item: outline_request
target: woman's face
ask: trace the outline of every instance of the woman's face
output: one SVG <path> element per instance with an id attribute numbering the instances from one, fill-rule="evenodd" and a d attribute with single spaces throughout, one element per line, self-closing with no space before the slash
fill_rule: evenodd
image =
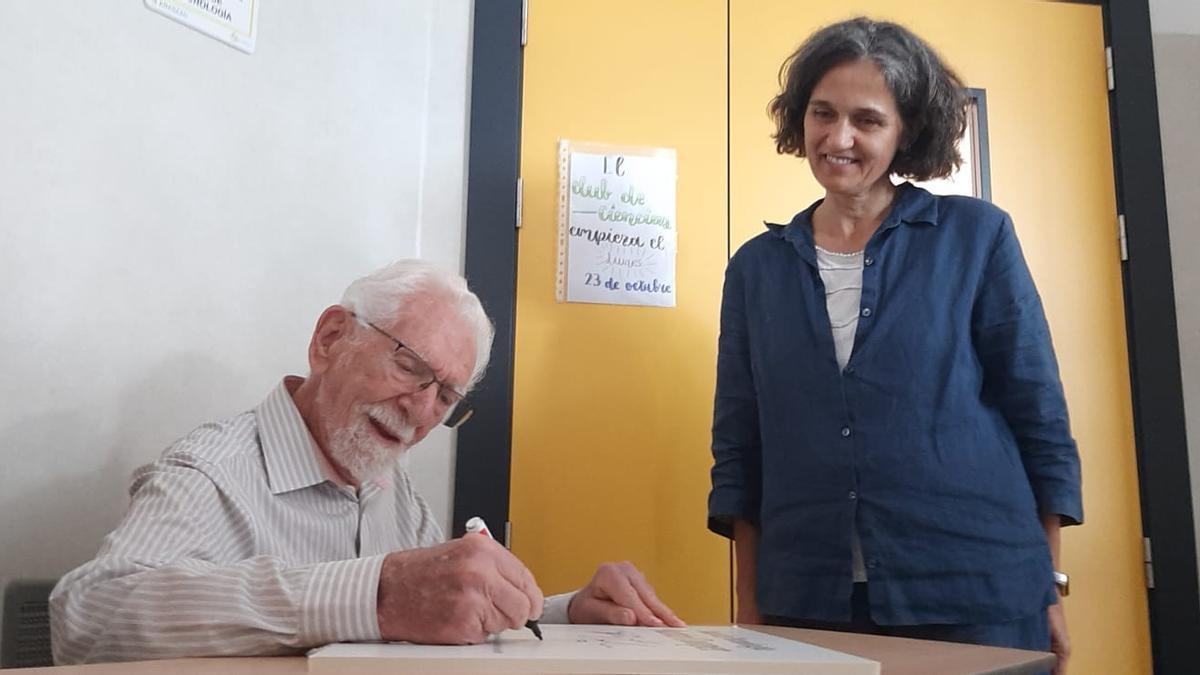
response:
<path id="1" fill-rule="evenodd" d="M 902 122 L 895 100 L 878 67 L 871 60 L 858 60 L 839 65 L 829 70 L 814 88 L 805 113 L 804 138 L 806 154 L 815 178 L 830 193 L 861 195 L 888 178 L 888 169 L 898 148 L 903 130 Z"/>

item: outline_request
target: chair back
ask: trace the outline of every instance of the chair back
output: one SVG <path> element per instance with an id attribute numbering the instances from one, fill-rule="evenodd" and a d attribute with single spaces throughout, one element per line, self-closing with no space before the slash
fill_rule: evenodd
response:
<path id="1" fill-rule="evenodd" d="M 11 579 L 0 579 L 0 599 L 2 606 L 0 617 L 0 668 L 17 668 L 49 666 L 53 665 L 51 649 L 48 598 L 56 582 L 51 580 Z"/>

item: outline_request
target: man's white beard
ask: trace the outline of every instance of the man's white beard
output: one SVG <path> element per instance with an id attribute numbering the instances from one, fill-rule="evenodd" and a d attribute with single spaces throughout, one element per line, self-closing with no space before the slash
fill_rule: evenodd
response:
<path id="1" fill-rule="evenodd" d="M 355 422 L 347 427 L 334 431 L 329 440 L 331 457 L 341 469 L 361 485 L 385 472 L 413 442 L 415 430 L 402 419 L 392 406 L 384 404 L 364 404 L 359 406 L 354 415 Z M 399 443 L 386 441 L 380 437 L 368 418 L 372 418 L 390 433 L 400 439 Z"/>

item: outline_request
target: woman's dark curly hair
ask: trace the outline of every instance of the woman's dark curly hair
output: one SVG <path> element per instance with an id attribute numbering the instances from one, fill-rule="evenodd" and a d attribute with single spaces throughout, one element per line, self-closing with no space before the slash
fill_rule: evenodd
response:
<path id="1" fill-rule="evenodd" d="M 897 24 L 859 17 L 822 28 L 807 39 L 781 66 L 779 76 L 781 91 L 769 104 L 768 110 L 776 125 L 775 139 L 777 152 L 804 157 L 804 117 L 813 89 L 829 70 L 848 62 L 868 58 L 877 65 L 894 97 L 903 122 L 903 133 L 898 150 L 889 168 L 889 173 L 920 180 L 949 176 L 962 162 L 956 144 L 965 131 L 967 97 L 960 79 L 939 57 L 931 47 L 909 30 Z"/>

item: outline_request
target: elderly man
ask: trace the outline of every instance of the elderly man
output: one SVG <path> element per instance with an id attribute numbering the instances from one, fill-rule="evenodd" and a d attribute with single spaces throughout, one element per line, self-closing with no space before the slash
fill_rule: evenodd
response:
<path id="1" fill-rule="evenodd" d="M 287 377 L 255 410 L 198 428 L 133 475 L 130 510 L 93 560 L 63 577 L 51 596 L 53 651 L 58 664 L 190 656 L 282 654 L 336 641 L 401 640 L 425 643 L 472 643 L 540 616 L 547 622 L 683 625 L 630 564 L 602 564 L 588 585 L 576 593 L 544 598 L 529 570 L 505 548 L 485 537 L 474 536 L 446 542 L 430 511 L 395 460 L 441 422 L 455 427 L 471 413 L 464 395 L 485 370 L 493 328 L 463 279 L 419 261 L 401 261 L 350 284 L 340 304 L 327 308 L 318 319 L 308 350 L 309 377 Z"/>

